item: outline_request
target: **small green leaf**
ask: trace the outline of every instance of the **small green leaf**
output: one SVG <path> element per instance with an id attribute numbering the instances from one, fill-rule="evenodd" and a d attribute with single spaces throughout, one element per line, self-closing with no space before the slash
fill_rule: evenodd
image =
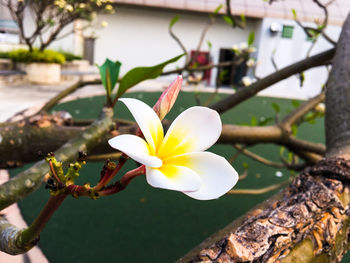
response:
<path id="1" fill-rule="evenodd" d="M 172 28 L 173 27 L 175 23 L 177 23 L 180 17 L 177 15 L 174 17 L 173 17 L 169 24 L 169 28 Z"/>
<path id="2" fill-rule="evenodd" d="M 321 24 L 323 25 L 318 25 L 317 28 L 318 30 L 322 30 L 325 29 L 326 25 L 327 24 Z"/>
<path id="3" fill-rule="evenodd" d="M 304 87 L 303 86 L 305 80 L 305 76 L 304 72 L 302 72 L 299 74 L 300 82 L 300 87 Z"/>
<path id="4" fill-rule="evenodd" d="M 233 21 L 232 21 L 231 17 L 224 15 L 226 16 L 223 16 L 224 21 L 228 24 L 232 26 L 233 25 Z"/>
<path id="5" fill-rule="evenodd" d="M 121 63 L 118 61 L 114 62 L 108 59 L 106 59 L 104 63 L 100 66 L 96 65 L 99 69 L 100 74 L 102 83 L 104 87 L 106 90 L 107 94 L 111 94 L 118 80 Z"/>
<path id="6" fill-rule="evenodd" d="M 284 145 L 283 147 L 282 145 L 280 148 L 280 156 L 283 156 L 285 149 Z"/>
<path id="7" fill-rule="evenodd" d="M 300 103 L 300 102 L 296 100 L 292 100 L 291 102 L 294 108 L 295 108 L 299 107 Z"/>
<path id="8" fill-rule="evenodd" d="M 213 48 L 212 47 L 212 45 L 211 41 L 208 40 L 207 43 L 209 49 Z"/>
<path id="9" fill-rule="evenodd" d="M 254 116 L 252 116 L 251 121 L 251 126 L 256 126 L 257 124 L 257 118 Z"/>
<path id="10" fill-rule="evenodd" d="M 295 136 L 297 135 L 298 128 L 297 125 L 292 125 L 291 127 L 292 135 Z"/>
<path id="11" fill-rule="evenodd" d="M 280 106 L 278 104 L 274 103 L 272 103 L 272 106 L 276 113 L 279 113 L 280 111 Z"/>
<path id="12" fill-rule="evenodd" d="M 242 14 L 240 15 L 241 21 L 241 23 L 244 28 L 246 25 L 246 18 L 244 14 Z"/>
<path id="13" fill-rule="evenodd" d="M 294 20 L 297 20 L 297 14 L 295 9 L 292 9 L 292 12 Z"/>
<path id="14" fill-rule="evenodd" d="M 247 162 L 243 162 L 242 165 L 245 170 L 247 170 L 249 168 L 249 164 Z"/>
<path id="15" fill-rule="evenodd" d="M 254 43 L 255 38 L 255 34 L 253 31 L 249 33 L 247 42 L 249 47 L 250 46 Z"/>
<path id="16" fill-rule="evenodd" d="M 213 13 L 216 14 L 218 14 L 221 9 L 222 9 L 223 5 L 221 3 L 220 5 L 216 7 Z"/>
<path id="17" fill-rule="evenodd" d="M 175 62 L 185 55 L 186 54 L 182 54 L 164 62 L 160 64 L 150 67 L 140 67 L 134 68 L 127 72 L 120 81 L 119 87 L 117 95 L 119 97 L 123 94 L 130 88 L 143 81 L 147 79 L 153 79 L 159 76 L 162 72 L 164 67 L 169 64 Z"/>
<path id="18" fill-rule="evenodd" d="M 269 122 L 273 121 L 273 118 L 272 117 L 264 118 L 266 117 L 263 117 L 259 118 L 259 121 L 258 126 L 264 126 L 268 124 Z"/>

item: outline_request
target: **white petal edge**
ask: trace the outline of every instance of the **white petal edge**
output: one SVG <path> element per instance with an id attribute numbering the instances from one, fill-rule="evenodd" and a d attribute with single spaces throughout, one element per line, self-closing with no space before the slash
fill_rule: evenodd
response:
<path id="1" fill-rule="evenodd" d="M 151 168 L 146 166 L 146 177 L 148 184 L 154 187 L 159 188 L 170 190 L 181 191 L 181 192 L 186 191 L 194 191 L 198 190 L 201 186 L 201 182 L 199 176 L 192 170 L 185 167 L 177 166 L 179 172 L 176 176 L 176 178 L 170 178 L 164 174 L 158 169 Z"/>
<path id="2" fill-rule="evenodd" d="M 189 142 L 189 147 L 187 147 L 187 152 L 196 152 L 203 151 L 209 148 L 217 141 L 220 136 L 222 129 L 222 125 L 221 121 L 220 116 L 215 110 L 210 109 L 206 107 L 195 106 L 188 109 L 181 113 L 173 122 L 169 128 L 165 137 L 160 147 L 159 152 L 161 152 L 163 147 L 164 151 L 168 151 L 168 148 L 174 148 L 172 147 L 167 147 L 167 141 L 173 136 L 177 137 L 181 136 L 182 143 Z"/>
<path id="3" fill-rule="evenodd" d="M 202 200 L 209 200 L 218 198 L 223 195 L 230 190 L 237 183 L 238 179 L 238 174 L 225 158 L 210 152 L 197 152 L 195 153 L 190 153 L 179 156 L 173 157 L 171 160 L 165 161 L 174 164 L 178 163 L 182 164 L 186 163 L 186 166 L 198 174 L 201 180 L 201 187 L 198 191 L 188 192 L 183 193 L 195 199 Z"/>
<path id="4" fill-rule="evenodd" d="M 147 166 L 153 167 L 157 168 L 162 166 L 162 160 L 154 156 L 150 156 L 148 145 L 143 139 L 137 136 L 125 134 L 126 135 L 120 135 L 113 138 L 108 141 L 111 147 L 115 148 L 124 153 L 136 161 Z"/>
<path id="5" fill-rule="evenodd" d="M 123 102 L 127 107 L 133 116 L 135 120 L 140 128 L 146 140 L 151 147 L 155 150 L 157 146 L 162 140 L 164 135 L 162 126 L 161 122 L 159 118 L 153 109 L 143 102 L 139 100 L 132 98 L 122 98 L 118 100 Z"/>

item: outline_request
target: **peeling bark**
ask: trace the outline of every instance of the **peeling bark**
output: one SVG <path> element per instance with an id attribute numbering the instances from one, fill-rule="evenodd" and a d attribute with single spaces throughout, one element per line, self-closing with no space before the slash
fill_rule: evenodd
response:
<path id="1" fill-rule="evenodd" d="M 201 250 L 197 256 L 190 262 L 278 262 L 283 259 L 287 260 L 289 254 L 294 245 L 305 239 L 312 240 L 312 252 L 317 256 L 323 254 L 323 257 L 332 258 L 340 258 L 347 250 L 349 244 L 347 239 L 341 241 L 344 249 L 331 250 L 336 243 L 336 237 L 349 229 L 348 215 L 350 214 L 349 203 L 350 198 L 348 181 L 350 183 L 350 162 L 343 159 L 330 159 L 321 161 L 314 166 L 305 170 L 301 175 L 297 177 L 291 185 L 283 191 L 281 198 L 269 201 L 269 208 L 252 210 L 244 219 L 243 224 L 233 230 L 224 238 L 208 248 Z M 183 259 L 178 262 L 189 262 Z M 299 260 L 293 262 L 307 262 Z M 348 226 L 344 230 L 343 226 Z"/>
<path id="2" fill-rule="evenodd" d="M 294 180 L 292 184 L 274 197 L 251 211 L 245 216 L 234 222 L 205 241 L 182 258 L 177 262 L 254 262 L 258 263 L 267 262 L 339 262 L 350 247 L 350 132 L 350 85 L 350 14 L 345 23 L 337 46 L 332 68 L 326 90 L 326 158 L 311 167 L 307 168 Z"/>

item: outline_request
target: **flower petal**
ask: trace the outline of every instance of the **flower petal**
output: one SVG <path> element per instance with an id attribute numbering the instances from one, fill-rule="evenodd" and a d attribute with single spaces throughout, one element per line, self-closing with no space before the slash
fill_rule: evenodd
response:
<path id="1" fill-rule="evenodd" d="M 198 190 L 201 186 L 200 179 L 198 175 L 193 171 L 189 168 L 180 166 L 172 165 L 163 165 L 161 168 L 157 169 L 146 167 L 146 174 L 147 182 L 153 187 L 179 191 L 194 191 Z"/>
<path id="2" fill-rule="evenodd" d="M 157 156 L 162 159 L 190 152 L 196 152 L 206 150 L 216 142 L 221 134 L 222 126 L 219 114 L 217 112 L 206 107 L 195 106 L 188 109 L 179 115 L 174 121 L 170 127 L 158 151 Z"/>
<path id="3" fill-rule="evenodd" d="M 157 168 L 162 166 L 162 160 L 152 155 L 151 157 L 148 145 L 143 139 L 137 136 L 133 135 L 119 135 L 109 140 L 108 142 L 110 146 L 123 152 L 136 161 L 147 166 L 153 167 Z"/>
<path id="4" fill-rule="evenodd" d="M 238 179 L 238 174 L 232 166 L 228 162 L 225 158 L 210 152 L 198 152 L 194 153 L 190 153 L 174 157 L 166 160 L 162 165 L 179 165 L 187 167 L 194 171 L 197 175 L 198 174 L 201 180 L 201 188 L 196 191 L 189 192 L 184 191 L 185 194 L 193 198 L 200 200 L 207 200 L 214 199 L 218 198 L 223 195 L 233 187 L 237 183 Z"/>
<path id="5" fill-rule="evenodd" d="M 118 100 L 122 101 L 125 104 L 135 119 L 141 130 L 144 136 L 150 147 L 150 153 L 155 154 L 156 149 L 163 139 L 164 135 L 163 132 L 163 128 L 161 122 L 159 118 L 153 109 L 146 104 L 139 100 L 131 98 L 123 98 Z"/>

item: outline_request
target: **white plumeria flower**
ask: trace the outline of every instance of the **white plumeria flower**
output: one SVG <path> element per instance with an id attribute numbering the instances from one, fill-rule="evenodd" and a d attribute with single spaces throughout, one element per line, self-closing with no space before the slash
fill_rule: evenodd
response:
<path id="1" fill-rule="evenodd" d="M 238 51 L 239 53 L 239 49 L 238 44 L 237 46 L 236 44 L 232 46 L 233 51 L 237 53 Z"/>
<path id="2" fill-rule="evenodd" d="M 108 22 L 104 21 L 101 22 L 101 27 L 105 28 L 106 27 L 108 26 Z"/>
<path id="3" fill-rule="evenodd" d="M 245 42 L 241 42 L 239 45 L 239 49 L 243 50 L 248 48 L 248 44 Z"/>
<path id="4" fill-rule="evenodd" d="M 117 136 L 109 140 L 109 144 L 113 147 L 123 152 L 138 162 L 146 166 L 146 178 L 148 183 L 154 187 L 172 190 L 180 191 L 193 198 L 200 200 L 206 200 L 215 199 L 223 195 L 235 185 L 238 179 L 238 175 L 234 168 L 222 157 L 212 153 L 204 151 L 213 145 L 218 139 L 221 133 L 222 126 L 219 114 L 215 111 L 205 107 L 192 107 L 184 111 L 174 120 L 165 136 L 161 122 L 154 110 L 144 103 L 136 99 L 129 98 L 119 99 L 125 104 L 132 114 L 139 126 L 146 140 L 134 135 L 123 135 Z"/>
<path id="5" fill-rule="evenodd" d="M 324 113 L 325 111 L 325 104 L 323 103 L 319 103 L 315 108 L 316 111 Z"/>
<path id="6" fill-rule="evenodd" d="M 248 53 L 252 53 L 256 52 L 256 48 L 252 46 L 248 48 L 247 51 Z"/>
<path id="7" fill-rule="evenodd" d="M 253 80 L 248 76 L 244 76 L 242 79 L 242 81 L 243 85 L 247 87 L 248 86 L 250 86 L 253 82 Z"/>
<path id="8" fill-rule="evenodd" d="M 246 63 L 247 67 L 249 67 L 250 68 L 255 66 L 255 59 L 253 58 L 249 58 Z"/>

